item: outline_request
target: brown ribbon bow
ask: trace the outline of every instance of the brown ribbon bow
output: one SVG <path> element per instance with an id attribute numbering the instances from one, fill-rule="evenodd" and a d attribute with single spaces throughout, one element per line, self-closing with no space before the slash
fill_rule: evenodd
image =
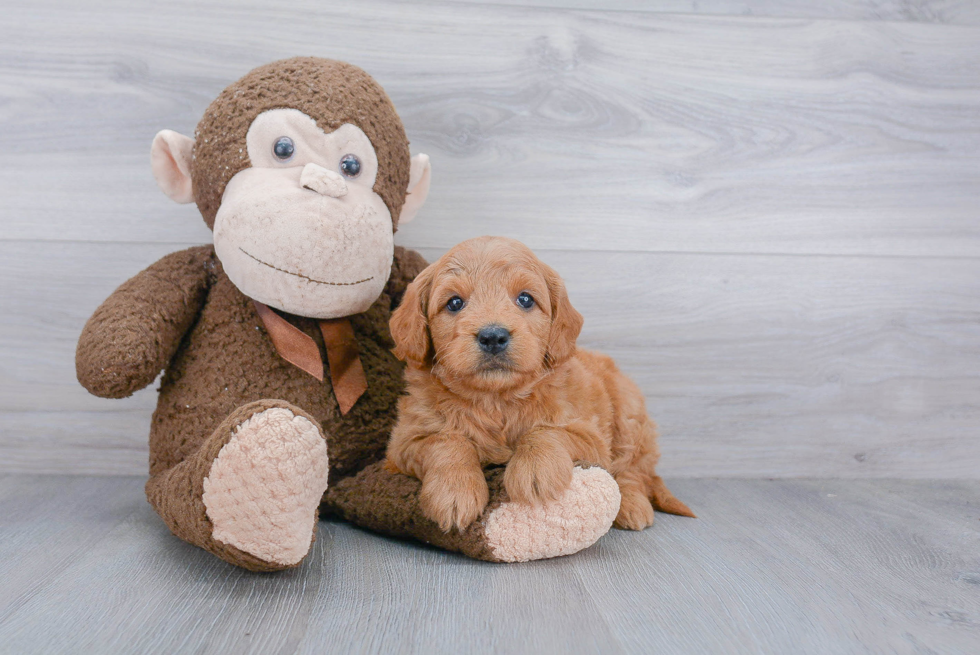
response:
<path id="1" fill-rule="evenodd" d="M 367 388 L 367 380 L 360 360 L 356 339 L 349 318 L 319 320 L 319 325 L 325 344 L 332 386 L 342 414 L 346 414 Z M 253 299 L 254 305 L 278 353 L 286 360 L 321 381 L 324 379 L 324 368 L 319 349 L 313 339 L 291 324 L 269 307 Z"/>

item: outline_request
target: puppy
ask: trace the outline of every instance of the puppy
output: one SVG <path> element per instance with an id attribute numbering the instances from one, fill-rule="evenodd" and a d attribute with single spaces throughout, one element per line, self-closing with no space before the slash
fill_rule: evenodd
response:
<path id="1" fill-rule="evenodd" d="M 570 304 L 561 278 L 519 241 L 485 236 L 459 244 L 417 276 L 389 321 L 397 357 L 407 362 L 407 394 L 398 402 L 398 418 L 387 449 L 387 468 L 419 478 L 422 482 L 420 501 L 423 512 L 444 530 L 465 528 L 483 513 L 489 494 L 483 466 L 505 464 L 504 489 L 512 501 L 538 504 L 557 499 L 570 484 L 574 465 L 579 461 L 603 466 L 617 481 L 623 498 L 614 526 L 638 531 L 654 523 L 654 509 L 692 517 L 691 511 L 674 497 L 654 471 L 659 455 L 654 422 L 647 416 L 642 392 L 604 355 L 575 348 L 583 318 Z"/>

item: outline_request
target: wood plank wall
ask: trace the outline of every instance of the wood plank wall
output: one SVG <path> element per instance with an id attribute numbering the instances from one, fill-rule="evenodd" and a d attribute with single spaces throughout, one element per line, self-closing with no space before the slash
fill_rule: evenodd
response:
<path id="1" fill-rule="evenodd" d="M 462 239 L 489 233 L 519 237 L 565 275 L 572 299 L 587 318 L 581 344 L 607 351 L 639 382 L 661 427 L 666 476 L 977 477 L 980 462 L 980 3 L 931 0 L 662 2 L 571 0 L 409 3 L 371 0 L 344 3 L 244 1 L 72 2 L 0 2 L 0 471 L 143 474 L 148 422 L 155 398 L 152 388 L 122 402 L 92 398 L 75 382 L 72 350 L 84 320 L 118 284 L 167 252 L 210 239 L 194 207 L 174 205 L 157 190 L 149 170 L 148 146 L 157 129 L 168 128 L 191 134 L 207 103 L 226 85 L 256 65 L 298 53 L 345 59 L 366 68 L 385 86 L 404 119 L 413 150 L 431 155 L 435 177 L 428 205 L 397 239 L 433 258 Z"/>

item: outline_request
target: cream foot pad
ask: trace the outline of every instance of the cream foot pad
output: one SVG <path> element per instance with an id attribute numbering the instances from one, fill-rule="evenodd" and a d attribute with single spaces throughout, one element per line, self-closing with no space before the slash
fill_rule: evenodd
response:
<path id="1" fill-rule="evenodd" d="M 313 423 L 283 408 L 272 408 L 254 415 L 237 427 L 228 443 L 223 446 L 204 481 L 203 499 L 208 517 L 214 526 L 213 538 L 267 561 L 283 565 L 293 565 L 303 559 L 311 546 L 317 507 L 327 486 L 328 460 L 326 443 Z"/>
<path id="2" fill-rule="evenodd" d="M 485 524 L 485 538 L 495 557 L 503 562 L 514 562 L 548 558 L 575 553 L 593 544 L 609 530 L 619 510 L 621 498 L 618 486 L 613 477 L 600 467 L 583 468 L 575 467 L 571 485 L 558 500 L 543 506 L 533 506 L 512 502 L 504 503 L 490 513 Z"/>

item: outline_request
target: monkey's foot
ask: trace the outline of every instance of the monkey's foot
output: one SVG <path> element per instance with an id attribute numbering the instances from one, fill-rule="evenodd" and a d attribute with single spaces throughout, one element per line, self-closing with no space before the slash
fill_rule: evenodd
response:
<path id="1" fill-rule="evenodd" d="M 328 459 L 326 443 L 316 426 L 309 420 L 283 407 L 274 407 L 252 415 L 233 429 L 231 438 L 221 449 L 203 483 L 203 500 L 208 518 L 213 526 L 213 538 L 269 563 L 285 567 L 295 565 L 305 557 L 311 546 L 316 525 L 317 509 L 327 485 Z"/>
<path id="2" fill-rule="evenodd" d="M 510 501 L 505 492 L 503 481 L 504 467 L 495 467 L 486 471 L 490 501 L 481 518 L 461 532 L 454 528 L 446 532 L 425 515 L 420 504 L 421 483 L 419 479 L 389 470 L 382 461 L 366 467 L 356 475 L 341 479 L 331 486 L 325 502 L 332 512 L 358 525 L 394 536 L 409 537 L 478 559 L 496 562 L 517 562 L 572 554 L 590 546 L 609 530 L 619 510 L 621 498 L 618 484 L 608 472 L 598 467 L 574 467 L 571 486 L 556 500 L 544 506 L 535 506 Z"/>
<path id="3" fill-rule="evenodd" d="M 572 554 L 592 545 L 609 530 L 620 508 L 621 497 L 618 485 L 612 476 L 601 467 L 577 468 L 573 470 L 572 485 L 556 500 L 546 505 L 536 506 L 513 502 L 504 502 L 490 512 L 485 520 L 484 537 L 494 559 L 503 562 L 515 562 L 542 559 Z"/>

